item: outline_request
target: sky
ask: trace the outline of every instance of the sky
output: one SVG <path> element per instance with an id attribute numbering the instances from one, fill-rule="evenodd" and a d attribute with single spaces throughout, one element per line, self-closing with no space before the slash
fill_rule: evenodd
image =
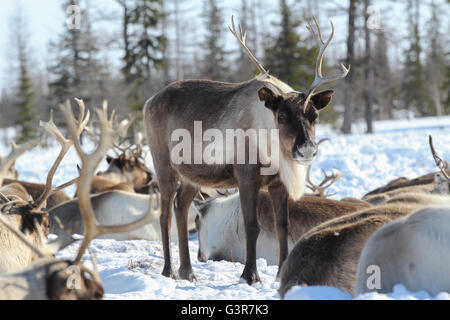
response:
<path id="1" fill-rule="evenodd" d="M 27 22 L 28 32 L 30 36 L 29 46 L 32 54 L 32 63 L 37 64 L 40 68 L 45 69 L 48 59 L 48 44 L 51 39 L 56 39 L 59 33 L 63 30 L 67 17 L 62 8 L 62 0 L 1 0 L 0 5 L 0 89 L 9 87 L 15 76 L 11 64 L 14 56 L 11 47 L 14 35 L 11 29 L 12 17 L 17 10 L 18 3 Z M 402 58 L 402 53 L 406 44 L 405 39 L 407 32 L 405 5 L 406 1 L 374 0 L 375 6 L 379 9 L 381 24 L 394 44 L 390 50 L 391 63 L 398 63 Z M 343 58 L 345 54 L 345 43 L 347 19 L 345 13 L 339 12 L 335 6 L 319 14 L 321 24 L 324 34 L 328 34 L 329 28 L 327 18 L 333 21 L 336 29 L 335 37 L 328 50 L 330 58 Z M 203 7 L 203 0 L 183 0 L 183 7 L 187 12 L 183 27 L 194 39 L 187 42 L 195 42 L 185 51 L 194 54 L 200 46 L 203 32 L 202 21 L 199 16 Z M 104 32 L 119 32 L 120 25 L 110 22 L 102 22 L 99 17 L 106 15 L 117 13 L 119 8 L 114 0 L 90 0 L 89 5 L 93 8 L 94 27 L 100 35 Z M 254 0 L 255 3 L 259 3 L 259 11 L 258 20 L 265 30 L 272 28 L 272 22 L 277 20 L 278 0 Z M 224 9 L 224 30 L 227 34 L 227 46 L 237 51 L 237 45 L 226 27 L 232 14 L 239 17 L 240 0 L 224 0 L 221 5 Z M 425 22 L 429 17 L 429 10 L 425 4 L 429 3 L 433 0 L 424 0 L 421 12 L 422 24 L 421 33 L 425 32 Z M 442 30 L 448 34 L 449 25 L 449 15 L 443 12 L 442 17 Z M 120 55 L 116 52 L 109 57 L 113 63 L 120 63 L 119 59 Z M 348 5 L 348 1 L 333 1 L 344 8 Z M 312 5 L 310 14 L 315 14 L 316 8 Z M 296 9 L 295 1 L 290 1 Z M 445 0 L 434 0 L 438 2 L 445 2 Z M 168 6 L 172 6 L 171 2 L 167 2 Z M 315 1 L 308 0 L 307 4 Z"/>

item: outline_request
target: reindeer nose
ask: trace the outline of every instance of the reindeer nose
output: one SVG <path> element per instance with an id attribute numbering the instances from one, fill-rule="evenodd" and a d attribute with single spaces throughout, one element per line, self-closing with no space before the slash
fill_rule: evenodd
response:
<path id="1" fill-rule="evenodd" d="M 318 149 L 316 145 L 312 144 L 307 144 L 301 147 L 298 147 L 294 156 L 296 161 L 302 164 L 309 164 L 317 155 L 317 153 Z"/>

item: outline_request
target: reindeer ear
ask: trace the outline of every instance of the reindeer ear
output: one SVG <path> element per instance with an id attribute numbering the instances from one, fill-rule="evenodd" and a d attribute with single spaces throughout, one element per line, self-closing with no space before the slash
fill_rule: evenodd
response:
<path id="1" fill-rule="evenodd" d="M 318 110 L 320 110 L 324 108 L 330 103 L 334 90 L 325 90 L 315 94 L 311 97 L 311 101 L 313 102 L 314 107 Z"/>
<path id="2" fill-rule="evenodd" d="M 270 89 L 266 87 L 262 87 L 258 92 L 258 94 L 260 101 L 265 101 L 265 106 L 273 111 L 275 111 L 278 109 L 281 98 L 280 96 L 276 94 Z"/>

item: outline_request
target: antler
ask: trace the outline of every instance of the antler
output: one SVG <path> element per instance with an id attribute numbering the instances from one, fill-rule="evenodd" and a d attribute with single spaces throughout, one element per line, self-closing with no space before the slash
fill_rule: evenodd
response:
<path id="1" fill-rule="evenodd" d="M 34 139 L 27 142 L 19 146 L 18 146 L 13 143 L 13 147 L 10 154 L 5 158 L 7 159 L 2 160 L 0 174 L 0 187 L 3 183 L 4 177 L 5 177 L 8 171 L 18 157 L 27 151 L 33 148 L 38 145 L 41 141 L 43 137 L 39 137 L 39 138 Z"/>
<path id="2" fill-rule="evenodd" d="M 50 134 L 59 142 L 61 146 L 61 150 L 59 154 L 51 168 L 47 176 L 46 185 L 44 191 L 36 202 L 35 206 L 38 210 L 42 207 L 46 200 L 50 196 L 52 189 L 52 183 L 54 175 L 56 171 L 62 160 L 74 143 L 70 140 L 66 139 L 58 128 L 55 124 L 53 120 L 53 109 L 50 114 L 50 120 L 47 122 L 40 122 L 40 126 Z M 89 121 L 90 115 L 89 109 L 85 116 L 85 106 L 83 101 L 75 98 L 80 110 L 78 120 L 76 121 L 76 125 L 75 132 L 78 138 L 83 131 L 86 127 Z M 66 103 L 67 108 L 71 108 L 69 99 Z M 75 183 L 75 180 L 72 180 L 71 183 Z"/>
<path id="3" fill-rule="evenodd" d="M 315 78 L 313 82 L 308 90 L 308 94 L 304 106 L 305 109 L 315 90 L 321 86 L 335 81 L 341 79 L 345 78 L 348 73 L 350 69 L 350 65 L 347 69 L 342 63 L 341 65 L 343 73 L 332 77 L 328 78 L 323 77 L 322 72 L 322 65 L 323 57 L 325 50 L 331 41 L 334 35 L 334 26 L 331 20 L 330 22 L 332 31 L 330 36 L 328 40 L 324 43 L 321 33 L 320 28 L 317 21 L 315 17 L 312 17 L 317 30 L 315 31 L 313 27 L 310 22 L 308 22 L 307 29 L 311 32 L 318 42 L 320 47 L 318 57 L 317 55 L 315 70 Z"/>
<path id="4" fill-rule="evenodd" d="M 239 36 L 238 34 L 235 27 L 234 20 L 234 16 L 232 16 L 232 28 L 228 27 L 234 36 L 238 41 L 243 49 L 247 55 L 249 57 L 259 70 L 263 74 L 267 73 L 267 72 L 260 62 L 255 57 L 247 46 L 246 43 L 246 31 L 243 31 L 240 24 L 238 25 L 239 29 Z"/>
<path id="5" fill-rule="evenodd" d="M 325 190 L 328 188 L 341 178 L 342 176 L 341 172 L 337 171 L 339 172 L 337 174 L 333 174 L 333 170 L 331 175 L 329 175 L 324 171 L 326 170 L 321 169 L 324 175 L 324 179 L 322 181 L 318 186 L 313 183 L 310 178 L 311 165 L 310 167 L 309 165 L 306 178 L 306 182 L 308 183 L 308 188 L 309 188 L 314 192 L 318 192 L 320 197 L 325 197 Z"/>
<path id="6" fill-rule="evenodd" d="M 108 150 L 113 144 L 115 138 L 120 134 L 127 130 L 129 123 L 125 120 L 116 126 L 116 119 L 115 114 L 108 118 L 107 103 L 108 102 L 104 101 L 102 110 L 95 109 L 98 118 L 101 131 L 101 136 L 96 150 L 90 154 L 86 154 L 82 149 L 78 139 L 77 130 L 72 110 L 70 105 L 60 106 L 63 114 L 76 150 L 81 160 L 82 164 L 80 175 L 77 185 L 77 192 L 80 210 L 84 224 L 84 237 L 75 260 L 75 264 L 79 263 L 84 252 L 88 246 L 91 240 L 103 234 L 126 232 L 136 229 L 144 225 L 155 216 L 160 214 L 158 200 L 158 205 L 155 209 L 155 194 L 150 195 L 148 212 L 145 216 L 133 222 L 123 225 L 100 226 L 96 218 L 90 198 L 90 194 L 92 181 L 96 168 Z"/>
<path id="7" fill-rule="evenodd" d="M 445 178 L 449 181 L 450 181 L 450 176 L 447 174 L 446 170 L 450 169 L 450 166 L 448 162 L 441 159 L 437 154 L 434 147 L 431 134 L 430 136 L 429 134 L 429 143 L 432 155 L 435 161 L 436 165 L 440 170 Z"/>

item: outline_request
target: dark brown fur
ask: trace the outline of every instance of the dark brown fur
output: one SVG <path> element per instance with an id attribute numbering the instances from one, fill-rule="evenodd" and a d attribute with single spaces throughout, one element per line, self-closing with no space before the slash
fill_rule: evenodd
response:
<path id="1" fill-rule="evenodd" d="M 367 203 L 352 203 L 310 196 L 304 196 L 298 201 L 289 200 L 289 220 L 288 233 L 294 242 L 300 238 L 304 234 L 313 227 L 321 223 L 343 215 L 348 214 L 371 206 Z M 258 201 L 258 219 L 261 229 L 265 226 L 274 226 L 274 220 L 269 192 L 260 191 Z M 269 232 L 273 232 L 275 230 L 272 228 Z"/>

